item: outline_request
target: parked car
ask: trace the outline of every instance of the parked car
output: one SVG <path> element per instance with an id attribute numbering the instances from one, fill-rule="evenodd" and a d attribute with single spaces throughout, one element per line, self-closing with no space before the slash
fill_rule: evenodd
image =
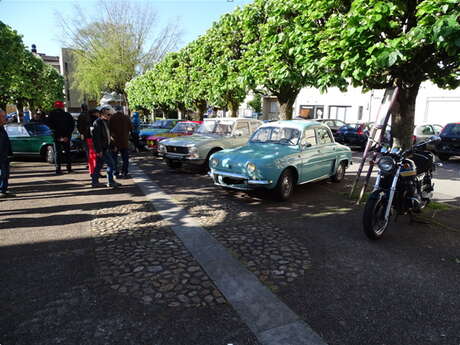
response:
<path id="1" fill-rule="evenodd" d="M 441 140 L 436 146 L 435 151 L 440 160 L 447 161 L 453 156 L 460 156 L 460 122 L 458 123 L 450 123 L 445 126 L 440 134 Z"/>
<path id="2" fill-rule="evenodd" d="M 219 150 L 237 147 L 246 144 L 250 136 L 263 122 L 254 119 L 234 118 L 214 118 L 212 119 L 205 119 L 194 135 L 185 137 L 180 137 L 162 140 L 159 146 L 159 154 L 163 156 L 167 164 L 172 168 L 180 168 L 183 163 L 189 164 L 201 167 L 206 170 L 208 169 L 208 163 L 210 155 Z"/>
<path id="3" fill-rule="evenodd" d="M 17 123 L 11 124 L 4 125 L 10 139 L 13 153 L 14 156 L 38 156 L 50 163 L 54 163 L 54 144 L 51 129 L 44 124 L 36 123 L 20 124 Z"/>
<path id="4" fill-rule="evenodd" d="M 370 129 L 368 125 L 364 123 L 354 123 L 350 124 L 347 124 L 339 128 L 334 135 L 335 140 L 340 143 L 350 147 L 358 147 L 363 151 L 367 143 L 369 137 Z"/>
<path id="5" fill-rule="evenodd" d="M 433 124 L 421 124 L 416 126 L 415 126 L 414 130 L 413 139 L 413 143 L 414 145 L 419 143 L 425 141 L 433 136 L 439 136 L 443 128 L 441 125 Z"/>
<path id="6" fill-rule="evenodd" d="M 314 121 L 316 121 L 326 125 L 330 128 L 333 134 L 335 134 L 339 128 L 340 128 L 346 125 L 347 124 L 343 121 L 334 119 L 314 119 Z"/>
<path id="7" fill-rule="evenodd" d="M 340 182 L 344 177 L 346 169 L 352 161 L 351 149 L 335 142 L 330 128 L 316 121 L 293 120 L 291 121 L 280 121 L 264 124 L 253 134 L 247 145 L 238 148 L 222 150 L 211 155 L 210 160 L 211 176 L 216 184 L 223 187 L 244 190 L 251 190 L 259 188 L 264 188 L 272 191 L 279 200 L 288 200 L 292 193 L 295 185 L 330 178 L 336 182 Z"/>
<path id="8" fill-rule="evenodd" d="M 145 125 L 141 126 L 139 136 L 139 143 L 141 147 L 147 147 L 147 137 L 170 131 L 176 124 L 180 120 L 176 119 L 163 119 L 161 120 L 157 120 L 152 124 Z"/>
<path id="9" fill-rule="evenodd" d="M 147 146 L 154 154 L 158 154 L 158 145 L 160 141 L 169 138 L 181 136 L 185 136 L 192 135 L 198 128 L 202 122 L 200 121 L 182 121 L 177 123 L 175 127 L 168 132 L 150 136 L 147 139 Z"/>

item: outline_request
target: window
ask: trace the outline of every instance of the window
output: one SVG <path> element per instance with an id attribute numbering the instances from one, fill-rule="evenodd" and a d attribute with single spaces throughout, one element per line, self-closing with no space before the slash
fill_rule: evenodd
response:
<path id="1" fill-rule="evenodd" d="M 332 143 L 333 142 L 328 130 L 324 128 L 318 128 L 317 130 L 317 134 L 318 142 L 320 145 Z"/>
<path id="2" fill-rule="evenodd" d="M 443 127 L 439 125 L 433 125 L 434 131 L 435 131 L 435 135 L 439 135 L 441 132 Z"/>
<path id="3" fill-rule="evenodd" d="M 361 121 L 363 117 L 363 106 L 359 106 L 358 111 L 358 121 Z"/>
<path id="4" fill-rule="evenodd" d="M 338 119 L 346 122 L 347 120 L 347 115 L 348 115 L 351 108 L 351 106 L 329 106 L 329 118 L 332 119 Z"/>
<path id="5" fill-rule="evenodd" d="M 241 131 L 243 136 L 249 136 L 250 133 L 249 124 L 248 122 L 239 122 L 236 127 L 236 130 Z"/>
<path id="6" fill-rule="evenodd" d="M 6 126 L 5 128 L 7 132 L 9 137 L 28 137 L 29 135 L 27 131 L 24 127 L 20 126 Z"/>
<path id="7" fill-rule="evenodd" d="M 257 121 L 251 121 L 251 133 L 252 133 L 258 128 L 261 126 L 261 122 Z"/>
<path id="8" fill-rule="evenodd" d="M 428 126 L 423 126 L 421 130 L 422 134 L 425 135 L 434 135 L 434 132 L 431 126 L 427 125 Z"/>
<path id="9" fill-rule="evenodd" d="M 304 133 L 304 137 L 302 140 L 302 144 L 304 145 L 309 144 L 312 146 L 316 145 L 317 143 L 316 139 L 315 130 L 313 129 L 306 129 Z"/>

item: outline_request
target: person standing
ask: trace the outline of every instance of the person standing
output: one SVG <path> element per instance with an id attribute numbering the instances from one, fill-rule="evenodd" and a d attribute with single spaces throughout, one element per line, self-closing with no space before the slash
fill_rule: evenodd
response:
<path id="1" fill-rule="evenodd" d="M 107 166 L 107 187 L 116 188 L 120 186 L 120 184 L 114 181 L 114 174 L 115 166 L 112 155 L 111 148 L 112 148 L 111 135 L 108 121 L 111 115 L 112 108 L 108 106 L 103 106 L 100 111 L 100 117 L 94 122 L 93 126 L 92 137 L 94 145 L 94 149 L 98 158 L 96 161 L 96 166 L 92 176 L 92 187 L 99 187 L 103 185 L 98 181 L 99 177 L 99 172 L 101 169 L 104 162 Z"/>
<path id="2" fill-rule="evenodd" d="M 65 153 L 67 168 L 67 172 L 72 172 L 72 167 L 70 145 L 72 133 L 75 127 L 75 122 L 71 114 L 64 111 L 64 104 L 61 100 L 54 103 L 54 109 L 51 111 L 46 119 L 45 123 L 53 132 L 54 140 L 55 158 L 56 174 L 62 174 L 61 168 L 62 160 L 62 151 L 66 152 Z"/>
<path id="3" fill-rule="evenodd" d="M 130 120 L 122 111 L 122 107 L 115 107 L 116 113 L 110 117 L 109 123 L 110 131 L 111 135 L 114 140 L 115 148 L 113 152 L 113 158 L 115 166 L 115 177 L 120 178 L 126 179 L 131 177 L 128 175 L 129 161 L 129 135 L 132 130 L 132 125 Z M 122 159 L 122 163 L 121 176 L 120 176 L 118 164 L 118 155 L 120 152 Z"/>
<path id="4" fill-rule="evenodd" d="M 96 164 L 96 154 L 94 150 L 94 146 L 91 133 L 93 124 L 99 116 L 99 110 L 95 109 L 92 109 L 87 112 L 82 112 L 79 116 L 77 122 L 77 128 L 82 138 L 86 155 L 88 166 L 89 171 L 91 176 L 93 174 Z"/>
<path id="5" fill-rule="evenodd" d="M 9 158 L 12 154 L 11 144 L 7 133 L 3 125 L 7 123 L 6 112 L 0 108 L 0 198 L 10 197 L 14 197 L 15 195 L 7 190 L 8 188 L 9 173 L 10 171 Z"/>
<path id="6" fill-rule="evenodd" d="M 140 124 L 139 113 L 137 112 L 133 112 L 132 117 L 132 130 L 131 134 L 133 143 L 135 147 L 136 152 L 140 152 L 139 136 L 140 132 Z"/>

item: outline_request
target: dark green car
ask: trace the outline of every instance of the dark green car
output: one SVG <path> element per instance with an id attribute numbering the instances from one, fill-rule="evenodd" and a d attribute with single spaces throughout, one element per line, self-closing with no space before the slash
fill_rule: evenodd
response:
<path id="1" fill-rule="evenodd" d="M 10 139 L 13 153 L 14 156 L 39 156 L 44 160 L 50 163 L 54 163 L 54 150 L 52 133 L 49 127 L 40 123 L 29 123 L 27 124 L 9 124 L 5 126 L 7 132 Z"/>

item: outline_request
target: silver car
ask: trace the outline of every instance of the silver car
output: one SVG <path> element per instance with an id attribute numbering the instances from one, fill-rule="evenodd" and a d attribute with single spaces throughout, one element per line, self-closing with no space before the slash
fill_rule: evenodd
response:
<path id="1" fill-rule="evenodd" d="M 160 156 L 164 158 L 169 167 L 174 168 L 179 168 L 184 164 L 194 165 L 200 167 L 204 170 L 208 170 L 209 157 L 214 153 L 221 150 L 233 148 L 245 145 L 252 134 L 258 127 L 262 125 L 261 121 L 253 119 L 237 118 L 214 118 L 212 119 L 206 119 L 194 135 L 185 137 L 179 137 L 168 139 L 161 141 L 158 151 Z"/>

